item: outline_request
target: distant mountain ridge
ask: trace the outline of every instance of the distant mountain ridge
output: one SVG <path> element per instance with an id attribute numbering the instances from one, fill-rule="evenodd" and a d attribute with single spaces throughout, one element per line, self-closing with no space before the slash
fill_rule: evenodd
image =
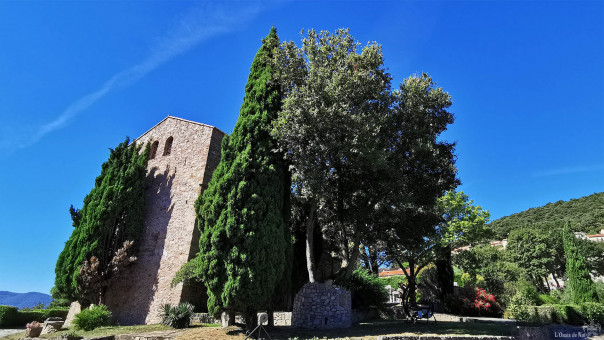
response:
<path id="1" fill-rule="evenodd" d="M 553 203 L 549 203 L 541 207 L 533 208 L 508 216 L 492 221 L 489 225 L 495 233 L 498 239 L 506 238 L 510 231 L 525 226 L 550 227 L 563 225 L 569 221 L 572 230 L 585 232 L 589 234 L 593 234 L 597 233 L 604 228 L 604 191 L 587 196 L 567 201 L 560 201 Z"/>
<path id="2" fill-rule="evenodd" d="M 20 309 L 23 308 L 30 308 L 43 303 L 46 308 L 49 305 L 53 298 L 48 294 L 36 292 L 21 293 L 17 293 L 6 291 L 0 291 L 0 305 L 7 305 L 16 307 Z"/>

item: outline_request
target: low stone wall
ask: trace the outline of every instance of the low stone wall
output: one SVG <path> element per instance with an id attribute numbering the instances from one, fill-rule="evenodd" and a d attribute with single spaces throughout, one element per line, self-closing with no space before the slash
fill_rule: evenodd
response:
<path id="1" fill-rule="evenodd" d="M 351 295 L 349 291 L 341 287 L 330 284 L 320 283 L 306 283 L 298 293 L 294 300 L 292 316 L 291 322 L 293 327 L 311 328 L 320 329 L 347 328 L 351 326 Z"/>
<path id="2" fill-rule="evenodd" d="M 282 312 L 274 312 L 274 326 L 291 326 L 292 312 L 286 312 L 280 311 Z M 215 320 L 215 322 L 198 321 L 200 322 L 209 323 L 221 323 L 221 327 L 228 327 L 228 316 L 224 312 L 222 316 L 223 321 L 219 320 Z M 243 324 L 245 323 L 243 318 L 241 314 L 236 314 L 235 318 L 235 322 Z M 260 314 L 267 312 L 258 312 L 257 314 L 258 320 L 259 324 Z M 206 313 L 196 313 L 199 314 L 208 314 Z M 211 320 L 208 317 L 207 320 Z"/>
<path id="3" fill-rule="evenodd" d="M 277 326 L 291 326 L 292 314 L 292 312 L 274 312 L 274 325 Z"/>
<path id="4" fill-rule="evenodd" d="M 218 319 L 214 318 L 213 316 L 208 313 L 194 313 L 191 317 L 191 321 L 194 322 L 212 324 L 220 323 L 222 322 Z"/>
<path id="5" fill-rule="evenodd" d="M 374 310 L 365 311 L 352 309 L 351 312 L 351 321 L 352 323 L 379 318 L 378 312 Z M 292 326 L 292 312 L 278 311 L 280 312 L 274 312 L 274 326 Z M 207 313 L 197 313 L 192 316 L 192 321 L 203 323 L 221 323 L 221 320 L 215 319 Z M 237 314 L 236 317 L 235 322 L 240 323 L 245 323 L 241 315 Z M 258 317 L 259 317 L 261 313 L 258 313 Z"/>

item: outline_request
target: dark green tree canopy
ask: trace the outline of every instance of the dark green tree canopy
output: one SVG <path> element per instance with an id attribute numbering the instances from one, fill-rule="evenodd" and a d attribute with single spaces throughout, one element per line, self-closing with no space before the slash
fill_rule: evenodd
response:
<path id="1" fill-rule="evenodd" d="M 375 237 L 386 225 L 408 226 L 413 232 L 404 232 L 406 238 L 417 236 L 411 243 L 421 244 L 426 233 L 417 224 L 407 223 L 434 215 L 436 200 L 456 184 L 452 144 L 437 139 L 454 118 L 446 109 L 451 105 L 450 96 L 434 84 L 428 75 L 412 76 L 405 80 L 398 91 L 391 91 L 391 76 L 385 68 L 381 46 L 374 42 L 362 47 L 345 28 L 333 32 L 309 30 L 299 49 L 294 43 L 282 44 L 278 60 L 281 78 L 287 92 L 282 112 L 273 131 L 292 164 L 297 198 L 308 204 L 305 225 L 308 248 L 306 252 L 310 282 L 314 280 L 314 269 L 312 243 L 314 225 L 320 225 L 322 234 L 331 244 L 342 263 L 340 274 L 349 277 L 357 261 L 361 244 L 368 246 L 380 243 Z M 439 220 L 431 220 L 429 228 L 433 229 Z M 389 217 L 397 216 L 398 222 L 389 223 Z M 396 211 L 388 216 L 387 211 L 392 207 Z M 405 217 L 406 223 L 398 223 Z"/>
<path id="2" fill-rule="evenodd" d="M 598 302 L 599 298 L 594 285 L 587 266 L 584 255 L 580 251 L 581 248 L 576 244 L 578 243 L 574 234 L 569 231 L 570 228 L 567 223 L 564 228 L 563 233 L 564 251 L 566 259 L 566 275 L 568 280 L 565 287 L 570 291 L 571 301 L 576 304 L 586 302 Z"/>
<path id="3" fill-rule="evenodd" d="M 550 235 L 546 234 L 535 228 L 528 228 L 516 229 L 510 233 L 508 240 L 507 251 L 512 262 L 516 263 L 520 268 L 524 269 L 527 278 L 537 286 L 541 290 L 545 289 L 541 283 L 542 278 L 546 277 L 550 273 L 548 269 L 553 267 L 554 256 L 559 254 L 554 254 L 555 248 L 551 247 L 550 239 Z"/>
<path id="4" fill-rule="evenodd" d="M 560 201 L 553 203 L 549 203 L 544 206 L 531 209 L 492 221 L 489 225 L 500 239 L 506 238 L 512 230 L 530 225 L 549 228 L 555 226 L 563 226 L 566 222 L 570 222 L 572 227 L 572 231 L 579 231 L 588 233 L 597 233 L 604 228 L 604 191 L 587 196 L 567 201 Z"/>
<path id="5" fill-rule="evenodd" d="M 83 207 L 79 210 L 71 206 L 70 211 L 74 229 L 58 259 L 55 270 L 56 275 L 53 293 L 55 297 L 74 299 L 83 299 L 78 289 L 78 278 L 80 274 L 80 269 L 84 262 L 94 256 L 99 260 L 99 270 L 105 270 L 109 264 L 115 252 L 127 241 L 135 241 L 131 250 L 135 254 L 144 221 L 144 199 L 145 183 L 148 153 L 148 148 L 142 151 L 142 145 L 134 143 L 130 145 L 128 137 L 126 140 L 110 151 L 109 159 L 102 165 L 101 174 L 96 178 L 94 187 L 84 199 Z"/>
<path id="6" fill-rule="evenodd" d="M 223 310 L 236 311 L 255 316 L 256 308 L 266 308 L 286 266 L 287 231 L 286 218 L 289 208 L 287 204 L 289 193 L 289 175 L 281 152 L 276 152 L 276 142 L 270 134 L 270 127 L 281 106 L 282 93 L 280 83 L 274 80 L 274 73 L 271 63 L 274 51 L 279 45 L 279 40 L 274 27 L 265 39 L 252 64 L 238 121 L 231 136 L 223 140 L 221 161 L 214 173 L 207 189 L 198 199 L 196 206 L 201 234 L 197 274 L 201 277 L 208 289 L 208 309 L 213 315 Z"/>

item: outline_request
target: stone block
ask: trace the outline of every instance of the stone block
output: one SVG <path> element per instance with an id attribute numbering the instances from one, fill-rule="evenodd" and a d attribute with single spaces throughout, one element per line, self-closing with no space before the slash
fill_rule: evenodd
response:
<path id="1" fill-rule="evenodd" d="M 76 314 L 80 313 L 82 309 L 82 307 L 78 301 L 75 301 L 70 304 L 70 307 L 63 326 L 67 327 L 71 327 L 73 320 L 74 319 Z"/>
<path id="2" fill-rule="evenodd" d="M 351 326 L 351 296 L 349 291 L 345 289 L 331 284 L 313 283 L 306 283 L 295 297 L 293 311 L 291 315 L 291 323 L 294 327 L 327 329 L 338 328 L 345 328 Z"/>

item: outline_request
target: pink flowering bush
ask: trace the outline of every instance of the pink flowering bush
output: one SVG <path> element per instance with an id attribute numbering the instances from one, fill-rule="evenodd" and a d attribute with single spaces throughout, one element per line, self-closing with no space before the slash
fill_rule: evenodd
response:
<path id="1" fill-rule="evenodd" d="M 26 337 L 30 337 L 34 338 L 39 336 L 42 330 L 42 326 L 39 322 L 35 321 L 32 322 L 27 324 L 26 327 L 26 334 L 25 332 Z"/>
<path id="2" fill-rule="evenodd" d="M 470 298 L 467 297 L 462 299 L 465 314 L 470 315 L 487 316 L 500 317 L 503 311 L 500 305 L 496 300 L 494 295 L 489 293 L 484 289 L 477 287 L 475 289 L 474 296 Z"/>
<path id="3" fill-rule="evenodd" d="M 43 326 L 39 323 L 40 322 L 34 321 L 32 322 L 27 324 L 26 327 L 27 329 L 32 328 L 39 328 Z"/>

